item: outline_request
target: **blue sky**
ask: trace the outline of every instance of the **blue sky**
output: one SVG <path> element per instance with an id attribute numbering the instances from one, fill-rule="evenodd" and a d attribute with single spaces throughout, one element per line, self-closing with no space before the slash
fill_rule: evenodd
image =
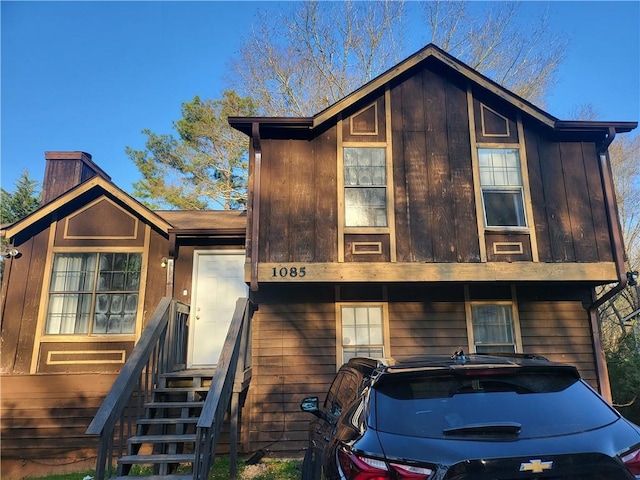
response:
<path id="1" fill-rule="evenodd" d="M 156 133 L 171 133 L 172 122 L 180 118 L 180 105 L 197 94 L 204 98 L 219 98 L 224 87 L 228 63 L 236 52 L 243 35 L 251 29 L 258 9 L 276 12 L 291 6 L 289 2 L 215 1 L 185 2 L 54 2 L 4 1 L 0 3 L 1 12 L 1 154 L 0 175 L 2 187 L 11 191 L 24 168 L 40 182 L 44 173 L 44 152 L 52 150 L 81 150 L 89 153 L 122 190 L 130 192 L 139 174 L 123 151 L 127 145 L 142 150 L 146 138 L 140 133 L 145 127 Z M 568 119 L 576 108 L 586 103 L 594 104 L 601 120 L 640 121 L 640 2 L 571 2 L 526 2 L 524 10 L 532 15 L 549 7 L 553 29 L 560 34 L 569 34 L 571 41 L 556 84 L 548 97 L 546 110 L 557 118 Z M 414 32 L 408 42 L 406 57 L 428 42 Z"/>

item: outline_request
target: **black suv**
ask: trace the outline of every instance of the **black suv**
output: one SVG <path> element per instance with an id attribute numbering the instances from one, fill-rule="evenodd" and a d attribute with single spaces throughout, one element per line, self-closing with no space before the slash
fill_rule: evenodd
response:
<path id="1" fill-rule="evenodd" d="M 512 480 L 520 479 L 625 480 L 640 479 L 640 429 L 622 417 L 599 396 L 580 376 L 575 367 L 550 362 L 540 357 L 472 355 L 457 352 L 451 357 L 432 357 L 387 364 L 364 358 L 354 358 L 340 368 L 322 406 L 317 397 L 303 399 L 301 410 L 315 415 L 309 430 L 309 446 L 303 463 L 303 479 L 378 480 Z"/>

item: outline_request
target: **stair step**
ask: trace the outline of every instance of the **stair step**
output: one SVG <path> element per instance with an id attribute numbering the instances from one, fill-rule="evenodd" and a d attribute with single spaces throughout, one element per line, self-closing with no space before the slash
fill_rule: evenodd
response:
<path id="1" fill-rule="evenodd" d="M 178 463 L 193 463 L 196 454 L 148 454 L 150 455 L 131 455 L 123 456 L 118 460 L 119 464 L 155 464 Z"/>
<path id="2" fill-rule="evenodd" d="M 148 435 L 134 436 L 129 438 L 128 442 L 132 444 L 157 443 L 185 443 L 190 442 L 192 443 L 196 441 L 196 434 L 175 434 L 173 435 Z"/>
<path id="3" fill-rule="evenodd" d="M 137 424 L 142 425 L 154 425 L 184 424 L 196 424 L 200 418 L 196 417 L 175 418 L 171 418 L 162 418 L 140 419 L 137 420 Z"/>
<path id="4" fill-rule="evenodd" d="M 204 401 L 184 401 L 172 402 L 168 402 L 152 402 L 144 404 L 145 408 L 148 408 L 200 408 L 204 405 Z"/>
<path id="5" fill-rule="evenodd" d="M 158 387 L 154 389 L 154 393 L 180 393 L 201 392 L 207 392 L 210 388 L 208 386 L 204 386 L 198 387 L 188 386 L 190 387 Z"/>
<path id="6" fill-rule="evenodd" d="M 159 376 L 162 378 L 191 378 L 195 377 L 206 378 L 211 378 L 216 370 L 214 369 L 187 369 L 173 372 L 163 373 Z"/>
<path id="7" fill-rule="evenodd" d="M 141 475 L 121 476 L 113 477 L 109 480 L 193 480 L 193 474 L 169 474 L 167 475 Z"/>

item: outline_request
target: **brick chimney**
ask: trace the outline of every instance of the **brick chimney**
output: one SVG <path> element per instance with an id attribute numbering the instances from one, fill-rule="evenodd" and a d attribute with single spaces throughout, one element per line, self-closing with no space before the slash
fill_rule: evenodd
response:
<path id="1" fill-rule="evenodd" d="M 45 204 L 56 198 L 95 175 L 99 175 L 110 182 L 111 180 L 110 176 L 94 163 L 90 154 L 79 151 L 45 151 L 45 157 L 46 163 L 43 183 L 42 188 L 42 204 Z"/>

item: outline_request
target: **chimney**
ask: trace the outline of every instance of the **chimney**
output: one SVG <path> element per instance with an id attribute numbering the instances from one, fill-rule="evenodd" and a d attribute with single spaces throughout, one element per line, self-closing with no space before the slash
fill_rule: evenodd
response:
<path id="1" fill-rule="evenodd" d="M 94 163 L 90 154 L 79 151 L 45 151 L 45 157 L 46 163 L 43 183 L 42 188 L 42 203 L 43 205 L 51 201 L 92 177 L 98 175 L 111 182 L 110 176 Z"/>

